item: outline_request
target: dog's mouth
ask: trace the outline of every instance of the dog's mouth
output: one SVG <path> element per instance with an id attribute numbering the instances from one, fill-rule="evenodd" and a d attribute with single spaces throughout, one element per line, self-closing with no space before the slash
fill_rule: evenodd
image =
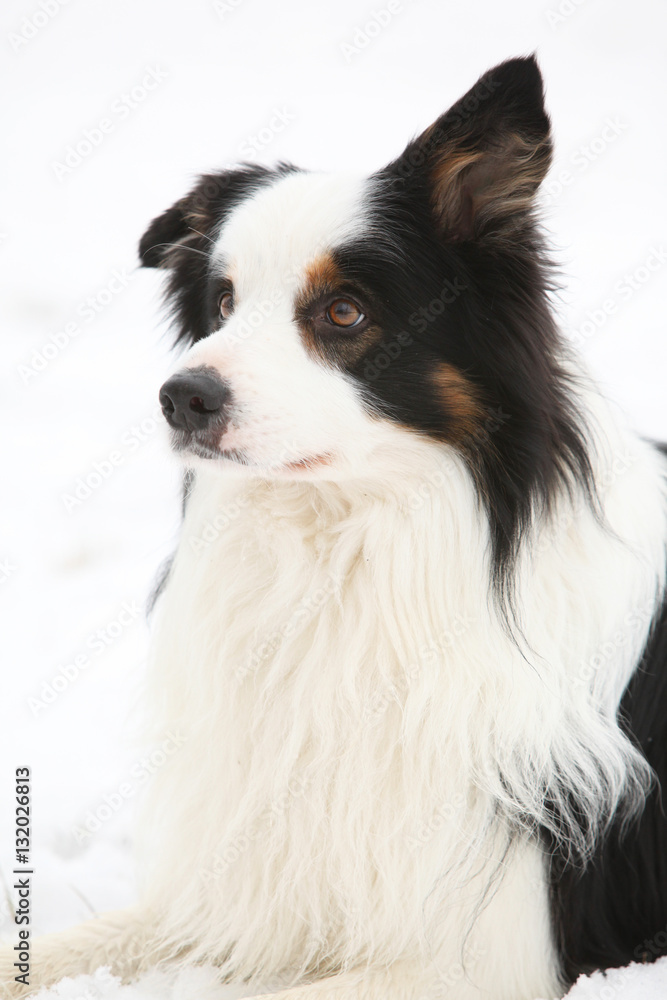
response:
<path id="1" fill-rule="evenodd" d="M 172 429 L 171 440 L 172 449 L 180 455 L 191 454 L 204 459 L 216 460 L 222 457 L 217 442 L 219 436 L 203 431 L 193 431 L 177 429 Z"/>
<path id="2" fill-rule="evenodd" d="M 237 448 L 225 449 L 219 446 L 219 436 L 203 431 L 194 431 L 174 430 L 172 434 L 172 448 L 178 453 L 184 455 L 190 454 L 198 458 L 210 461 L 226 461 L 265 473 L 292 473 L 307 472 L 331 465 L 334 457 L 329 453 L 288 460 L 282 458 L 272 462 L 257 462 L 245 451 Z"/>

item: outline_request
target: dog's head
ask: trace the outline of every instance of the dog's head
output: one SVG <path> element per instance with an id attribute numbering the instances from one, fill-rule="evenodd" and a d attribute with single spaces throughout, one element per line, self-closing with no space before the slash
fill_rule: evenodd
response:
<path id="1" fill-rule="evenodd" d="M 557 363 L 558 341 L 546 298 L 548 280 L 531 206 L 550 162 L 551 144 L 540 73 L 534 58 L 514 59 L 493 69 L 390 164 L 368 178 L 310 173 L 283 164 L 273 169 L 254 166 L 203 176 L 195 188 L 150 225 L 139 246 L 143 264 L 170 270 L 168 292 L 182 342 L 190 346 L 180 369 L 162 388 L 160 398 L 177 450 L 223 470 L 242 465 L 253 475 L 286 478 L 341 478 L 371 474 L 378 457 L 415 446 L 415 435 L 452 445 L 468 459 L 486 503 L 494 509 L 500 535 L 510 535 L 535 497 L 581 447 Z"/>

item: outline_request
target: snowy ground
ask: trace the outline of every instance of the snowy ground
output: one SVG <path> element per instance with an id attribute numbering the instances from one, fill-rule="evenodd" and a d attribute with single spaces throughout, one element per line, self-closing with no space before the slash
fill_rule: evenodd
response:
<path id="1" fill-rule="evenodd" d="M 40 992 L 35 1000 L 123 1000 L 240 1000 L 239 987 L 221 986 L 216 982 L 214 969 L 187 969 L 177 976 L 161 973 L 154 973 L 143 978 L 138 984 L 125 987 L 105 969 L 101 969 L 93 976 L 78 977 L 74 980 L 66 980 L 53 989 Z M 631 965 L 626 969 L 612 970 L 607 974 L 597 973 L 590 977 L 582 977 L 569 993 L 567 1000 L 662 1000 L 667 996 L 667 957 L 652 965 Z"/>
<path id="2" fill-rule="evenodd" d="M 559 155 L 543 202 L 564 274 L 563 317 L 598 376 L 644 434 L 667 439 L 665 308 L 664 48 L 667 8 L 656 0 L 529 0 L 506 3 L 431 0 L 323 1 L 221 0 L 180 3 L 175 0 L 8 0 L 0 12 L 4 105 L 0 241 L 3 335 L 0 405 L 4 439 L 0 572 L 4 652 L 0 776 L 0 861 L 6 880 L 13 866 L 12 797 L 15 767 L 31 767 L 33 798 L 33 931 L 55 930 L 135 898 L 130 846 L 132 814 L 149 766 L 133 737 L 148 634 L 141 610 L 156 569 L 172 548 L 178 531 L 178 478 L 156 410 L 157 390 L 170 366 L 165 328 L 159 324 L 159 276 L 136 270 L 135 246 L 148 220 L 182 194 L 196 172 L 242 159 L 290 159 L 309 168 L 374 169 L 394 155 L 493 64 L 509 56 L 537 50 L 545 76 Z M 10 906 L 0 909 L 0 933 L 14 936 Z M 77 483 L 96 473 L 88 497 L 76 498 Z M 68 149 L 84 140 L 91 150 L 77 162 Z"/>

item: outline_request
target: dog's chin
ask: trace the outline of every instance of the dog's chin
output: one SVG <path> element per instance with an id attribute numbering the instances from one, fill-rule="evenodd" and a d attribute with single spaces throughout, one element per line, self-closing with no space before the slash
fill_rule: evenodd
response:
<path id="1" fill-rule="evenodd" d="M 221 446 L 219 438 L 214 439 L 209 435 L 177 431 L 172 434 L 172 448 L 186 465 L 194 467 L 204 464 L 209 468 L 217 466 L 222 471 L 228 472 L 231 468 L 255 477 L 282 479 L 315 479 L 325 477 L 333 471 L 334 455 L 326 453 L 286 459 L 282 457 L 275 460 L 257 459 L 249 451 L 237 448 L 227 449 Z"/>

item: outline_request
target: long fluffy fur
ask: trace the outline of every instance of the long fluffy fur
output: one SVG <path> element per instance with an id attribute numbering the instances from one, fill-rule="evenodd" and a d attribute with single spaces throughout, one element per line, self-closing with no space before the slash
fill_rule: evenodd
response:
<path id="1" fill-rule="evenodd" d="M 157 779 L 147 841 L 154 869 L 148 895 L 173 945 L 190 940 L 196 956 L 216 960 L 230 977 L 290 977 L 407 959 L 448 968 L 458 962 L 481 908 L 494 925 L 493 936 L 476 946 L 491 949 L 476 977 L 499 998 L 525 996 L 551 988 L 547 943 L 534 928 L 545 916 L 525 897 L 509 901 L 514 929 L 501 931 L 509 902 L 493 880 L 517 877 L 540 849 L 536 831 L 546 827 L 584 855 L 621 801 L 631 810 L 650 781 L 646 765 L 616 724 L 617 703 L 641 652 L 663 583 L 666 524 L 659 480 L 664 471 L 655 451 L 619 431 L 606 408 L 599 406 L 594 459 L 604 524 L 582 496 L 560 497 L 549 520 L 540 524 L 524 546 L 517 578 L 524 645 L 515 645 L 489 602 L 488 530 L 466 465 L 453 453 L 424 444 L 388 461 L 384 476 L 348 485 L 226 483 L 200 472 L 187 509 L 183 538 L 161 610 L 152 694 L 159 705 L 158 731 L 180 726 L 188 741 Z M 633 609 L 641 622 L 590 682 L 587 666 L 610 635 L 624 629 Z"/>

